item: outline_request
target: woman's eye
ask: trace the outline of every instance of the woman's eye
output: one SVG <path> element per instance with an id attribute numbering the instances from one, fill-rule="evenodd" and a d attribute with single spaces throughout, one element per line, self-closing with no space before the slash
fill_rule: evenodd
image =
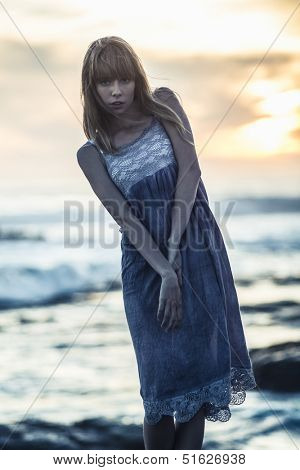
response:
<path id="1" fill-rule="evenodd" d="M 105 85 L 110 83 L 110 80 L 101 80 L 103 81 L 99 81 L 99 82 L 101 85 Z M 130 82 L 130 79 L 124 78 L 125 79 L 121 79 L 123 80 L 121 81 Z"/>

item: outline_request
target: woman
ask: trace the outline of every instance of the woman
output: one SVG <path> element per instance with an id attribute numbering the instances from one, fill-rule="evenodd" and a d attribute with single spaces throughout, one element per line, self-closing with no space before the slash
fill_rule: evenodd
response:
<path id="1" fill-rule="evenodd" d="M 169 87 L 160 87 L 152 92 L 139 59 L 129 44 L 119 37 L 111 36 L 97 40 L 90 44 L 83 61 L 81 95 L 83 99 L 85 136 L 89 139 L 77 152 L 78 162 L 95 193 L 118 224 L 122 233 L 122 289 L 126 316 L 136 356 L 140 383 L 140 391 L 145 411 L 143 434 L 146 449 L 202 449 L 205 419 L 213 421 L 227 421 L 231 415 L 229 404 L 241 404 L 245 399 L 246 391 L 256 386 L 244 334 L 234 282 L 222 234 L 210 209 L 207 194 L 202 180 L 191 128 L 187 116 L 174 92 Z"/>

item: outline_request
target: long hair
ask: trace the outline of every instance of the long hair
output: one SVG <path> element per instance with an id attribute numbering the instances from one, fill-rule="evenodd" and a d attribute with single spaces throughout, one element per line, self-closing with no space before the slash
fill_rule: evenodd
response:
<path id="1" fill-rule="evenodd" d="M 182 136 L 184 140 L 193 145 L 195 144 L 186 138 L 185 133 L 189 132 L 184 126 L 180 117 L 152 91 L 147 79 L 146 74 L 139 58 L 130 45 L 122 38 L 115 36 L 108 36 L 93 41 L 89 46 L 84 58 L 82 68 L 80 96 L 83 107 L 83 129 L 87 138 L 95 140 L 100 150 L 106 152 L 115 153 L 116 149 L 111 140 L 110 127 L 112 116 L 104 107 L 100 96 L 97 92 L 96 86 L 99 81 L 115 78 L 121 79 L 125 77 L 135 81 L 135 98 L 140 108 L 147 115 L 153 115 L 159 119 L 163 119 L 173 124 Z M 132 123 L 139 123 L 134 120 L 128 119 Z"/>

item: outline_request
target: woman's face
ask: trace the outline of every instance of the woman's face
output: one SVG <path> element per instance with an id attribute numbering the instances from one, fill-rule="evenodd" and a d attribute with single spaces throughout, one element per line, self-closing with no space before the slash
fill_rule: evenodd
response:
<path id="1" fill-rule="evenodd" d="M 122 114 L 128 110 L 131 106 L 134 100 L 135 81 L 128 79 L 116 79 L 112 80 L 107 80 L 98 82 L 96 86 L 97 91 L 103 102 L 108 111 L 113 113 Z M 114 105 L 113 103 L 118 101 L 122 103 L 119 105 Z"/>

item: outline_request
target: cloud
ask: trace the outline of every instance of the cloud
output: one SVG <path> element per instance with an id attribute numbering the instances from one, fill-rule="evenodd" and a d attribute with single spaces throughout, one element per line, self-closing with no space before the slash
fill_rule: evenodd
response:
<path id="1" fill-rule="evenodd" d="M 298 128 L 297 128 L 291 131 L 289 135 L 293 138 L 299 140 L 300 140 L 300 127 Z"/>
<path id="2" fill-rule="evenodd" d="M 28 6 L 26 8 L 26 13 L 32 15 L 41 17 L 45 17 L 53 19 L 70 18 L 70 19 L 84 14 L 85 9 L 79 9 L 78 6 L 73 4 L 71 8 L 63 7 L 63 5 L 56 2 L 54 6 L 50 4 L 45 4 L 43 5 L 39 4 Z"/>
<path id="3" fill-rule="evenodd" d="M 66 68 L 74 64 L 74 57 L 69 52 L 69 44 L 62 45 L 54 42 L 40 42 L 28 41 L 29 45 L 22 39 L 18 39 L 2 38 L 0 43 L 1 65 L 4 73 L 13 73 L 17 71 L 34 73 L 42 68 L 41 63 L 49 70 L 53 69 Z"/>
<path id="4" fill-rule="evenodd" d="M 152 70 L 159 70 L 159 75 L 164 78 L 163 83 L 167 86 L 172 85 L 174 90 L 179 92 L 184 91 L 185 103 L 187 108 L 196 121 L 200 122 L 205 120 L 206 126 L 211 127 L 229 108 L 244 85 L 246 85 L 222 123 L 222 128 L 247 124 L 260 118 L 269 116 L 258 111 L 261 97 L 249 95 L 246 82 L 264 54 L 233 54 L 223 55 L 211 54 L 207 55 L 197 54 L 191 57 L 179 56 L 175 58 L 162 57 L 158 59 L 154 56 L 147 56 L 147 66 L 153 76 Z M 289 69 L 289 80 L 298 80 L 299 71 L 291 67 L 298 62 L 297 55 L 292 53 L 270 52 L 259 66 L 250 81 L 254 81 L 262 77 L 271 81 L 281 80 Z M 156 74 L 155 78 L 159 78 Z"/>
<path id="5" fill-rule="evenodd" d="M 73 174 L 77 174 L 75 151 L 85 140 L 81 126 L 50 79 L 51 76 L 62 93 L 75 111 L 81 121 L 82 115 L 79 90 L 82 59 L 85 52 L 83 45 L 63 42 L 30 43 L 46 69 L 47 73 L 24 41 L 5 38 L 0 45 L 2 72 L 0 76 L 0 84 L 3 91 L 1 101 L 1 117 L 4 124 L 4 133 L 7 137 L 2 144 L 2 150 L 6 158 L 7 176 L 14 175 L 14 166 L 18 167 L 21 178 L 23 161 L 28 175 L 35 175 L 38 163 L 44 161 L 40 171 L 43 175 L 61 173 L 62 169 L 73 168 Z M 209 136 L 217 124 L 221 122 L 220 132 L 217 138 L 211 139 L 209 151 L 220 157 L 225 148 L 222 142 L 227 141 L 227 154 L 232 150 L 228 143 L 239 127 L 267 116 L 259 111 L 262 98 L 249 93 L 247 85 L 230 109 L 233 102 L 261 58 L 263 54 L 196 54 L 190 57 L 179 55 L 175 57 L 163 56 L 154 52 L 140 50 L 140 57 L 147 73 L 151 86 L 171 86 L 183 100 L 184 107 L 191 121 L 196 141 L 203 142 L 203 136 Z M 271 51 L 257 70 L 251 80 L 266 78 L 273 82 L 280 81 L 288 76 L 291 86 L 300 81 L 300 73 L 296 54 L 275 52 Z M 295 138 L 300 138 L 298 129 L 289 134 Z"/>

